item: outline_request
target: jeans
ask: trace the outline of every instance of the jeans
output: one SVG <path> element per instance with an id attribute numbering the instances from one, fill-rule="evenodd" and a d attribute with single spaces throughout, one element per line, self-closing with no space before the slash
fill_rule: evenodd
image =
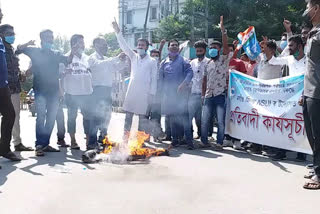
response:
<path id="1" fill-rule="evenodd" d="M 149 134 L 151 133 L 151 129 L 150 124 L 149 117 L 145 115 L 139 115 L 139 118 L 138 131 L 141 131 L 146 133 Z M 134 114 L 130 112 L 128 112 L 126 113 L 124 129 L 125 133 L 127 133 L 131 131 L 132 123 Z"/>
<path id="2" fill-rule="evenodd" d="M 4 155 L 11 151 L 10 148 L 10 143 L 12 136 L 12 130 L 14 125 L 15 117 L 15 113 L 13 105 L 11 101 L 10 92 L 8 88 L 0 88 L 0 114 L 2 115 L 1 126 L 0 150 L 0 155 Z"/>
<path id="3" fill-rule="evenodd" d="M 68 119 L 67 121 L 68 133 L 73 134 L 77 133 L 76 132 L 76 120 L 78 112 L 79 107 L 83 116 L 83 126 L 85 134 L 88 135 L 90 130 L 89 131 L 90 123 L 90 115 L 89 111 L 90 99 L 90 95 L 72 95 L 66 94 L 65 96 L 67 108 L 68 108 Z M 95 105 L 94 103 L 93 106 Z"/>
<path id="4" fill-rule="evenodd" d="M 111 119 L 112 107 L 112 99 L 111 95 L 112 89 L 111 87 L 101 86 L 97 86 L 93 88 L 93 93 L 91 97 L 91 102 L 96 104 L 93 112 L 91 112 L 90 129 L 89 146 L 93 147 L 97 146 L 97 134 L 100 129 L 100 140 L 104 139 L 107 134 L 107 130 Z"/>
<path id="5" fill-rule="evenodd" d="M 313 163 L 316 175 L 320 177 L 320 110 L 320 99 L 315 99 L 307 97 L 305 97 L 304 100 L 303 112 L 304 116 L 305 127 L 307 135 L 313 154 L 314 160 L 313 158 Z"/>
<path id="6" fill-rule="evenodd" d="M 58 141 L 60 141 L 64 140 L 65 136 L 65 131 L 66 133 L 65 126 L 65 121 L 63 109 L 63 102 L 60 102 L 56 118 L 57 129 L 58 131 L 57 130 L 57 135 Z"/>
<path id="7" fill-rule="evenodd" d="M 171 130 L 172 138 L 172 144 L 174 145 L 178 145 L 180 140 L 182 140 L 183 136 L 186 135 L 186 142 L 187 144 L 192 146 L 193 145 L 192 141 L 192 137 L 190 140 L 191 130 L 191 128 L 189 122 L 189 117 L 187 113 L 183 114 L 175 115 L 170 115 L 166 116 L 169 117 Z"/>
<path id="8" fill-rule="evenodd" d="M 170 122 L 170 118 L 171 117 L 167 116 L 165 118 L 165 133 L 167 137 L 167 138 L 171 138 L 172 137 L 171 128 Z"/>
<path id="9" fill-rule="evenodd" d="M 152 105 L 151 110 L 151 118 L 152 134 L 155 137 L 159 137 L 163 131 L 162 132 L 161 123 L 161 105 L 160 103 L 156 103 Z"/>
<path id="10" fill-rule="evenodd" d="M 204 105 L 202 111 L 202 115 L 201 136 L 201 142 L 205 144 L 208 144 L 208 131 L 210 119 L 212 116 L 213 109 L 215 109 L 218 123 L 217 144 L 223 145 L 221 144 L 223 144 L 225 129 L 225 110 L 226 112 L 225 105 L 225 95 L 219 95 L 215 97 L 205 98 Z"/>
<path id="11" fill-rule="evenodd" d="M 191 127 L 194 125 L 192 124 L 193 118 L 195 118 L 196 123 L 198 130 L 198 136 L 201 136 L 201 123 L 202 105 L 202 101 L 201 94 L 191 94 L 191 95 L 189 98 L 188 104 L 189 122 L 190 127 Z M 191 133 L 191 137 L 193 137 L 193 133 Z M 192 130 L 193 132 L 193 129 Z"/>
<path id="12" fill-rule="evenodd" d="M 59 104 L 59 98 L 58 93 L 54 94 L 43 94 L 36 92 L 35 95 L 35 103 L 37 116 L 36 121 L 36 146 L 40 145 L 41 146 L 48 146 L 50 142 L 50 139 L 52 131 L 54 127 L 55 122 Z"/>

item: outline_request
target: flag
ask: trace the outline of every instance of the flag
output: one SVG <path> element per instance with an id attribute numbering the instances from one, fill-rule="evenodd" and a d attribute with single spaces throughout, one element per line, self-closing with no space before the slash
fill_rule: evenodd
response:
<path id="1" fill-rule="evenodd" d="M 254 60 L 258 57 L 261 52 L 261 49 L 258 41 L 256 36 L 255 29 L 253 26 L 250 26 L 246 31 L 242 32 L 239 33 L 238 36 L 239 41 L 248 57 L 252 60 Z"/>

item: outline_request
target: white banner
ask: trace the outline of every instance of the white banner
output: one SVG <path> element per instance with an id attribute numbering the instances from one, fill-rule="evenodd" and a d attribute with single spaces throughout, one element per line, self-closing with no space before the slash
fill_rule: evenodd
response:
<path id="1" fill-rule="evenodd" d="M 308 154 L 312 154 L 306 135 L 302 110 L 302 107 L 298 105 L 298 101 L 303 91 L 304 85 L 304 75 L 270 80 L 260 80 L 240 73 L 236 71 L 231 71 L 230 77 L 227 104 L 226 121 L 226 133 L 235 138 L 255 143 Z"/>

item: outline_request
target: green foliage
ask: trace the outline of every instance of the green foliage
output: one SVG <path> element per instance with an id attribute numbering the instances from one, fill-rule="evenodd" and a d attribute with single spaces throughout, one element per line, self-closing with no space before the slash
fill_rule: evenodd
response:
<path id="1" fill-rule="evenodd" d="M 70 46 L 70 40 L 66 37 L 57 36 L 54 40 L 54 46 L 53 44 L 54 49 L 59 51 L 64 54 L 67 54 L 70 50 L 71 49 Z"/>
<path id="2" fill-rule="evenodd" d="M 190 35 L 190 29 L 188 26 L 187 22 L 182 16 L 178 15 L 170 15 L 160 22 L 160 23 L 156 36 L 157 34 L 157 39 L 160 40 L 164 38 L 168 40 L 175 38 L 178 38 L 182 40 L 188 39 Z"/>
<path id="3" fill-rule="evenodd" d="M 98 36 L 106 39 L 108 46 L 109 47 L 107 57 L 114 57 L 120 54 L 121 53 L 121 49 L 120 48 L 117 40 L 116 35 L 115 33 L 108 33 L 103 35 L 101 34 Z M 90 55 L 95 52 L 93 45 L 91 45 L 90 48 L 86 49 L 85 53 L 88 55 Z"/>
<path id="4" fill-rule="evenodd" d="M 228 31 L 229 37 L 236 38 L 238 33 L 243 31 L 249 27 L 247 26 L 255 26 L 257 34 L 260 39 L 262 35 L 279 40 L 282 34 L 285 30 L 282 23 L 285 18 L 291 21 L 293 25 L 293 31 L 300 32 L 299 28 L 303 21 L 302 14 L 305 8 L 305 1 L 299 0 L 208 0 L 209 4 L 208 5 L 209 15 L 208 19 L 209 27 L 209 38 L 221 38 L 221 33 L 218 27 L 221 14 L 224 16 L 225 26 Z M 161 38 L 169 38 L 173 35 L 181 40 L 186 39 L 190 39 L 191 19 L 193 15 L 195 22 L 194 30 L 196 39 L 200 39 L 204 38 L 205 26 L 205 16 L 206 0 L 188 0 L 182 12 L 180 17 L 171 16 L 161 21 L 158 32 L 158 36 Z"/>

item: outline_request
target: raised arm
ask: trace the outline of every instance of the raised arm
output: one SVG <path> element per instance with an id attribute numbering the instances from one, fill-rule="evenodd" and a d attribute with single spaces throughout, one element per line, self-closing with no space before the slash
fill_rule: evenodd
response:
<path id="1" fill-rule="evenodd" d="M 125 54 L 131 59 L 132 59 L 137 55 L 134 52 L 128 45 L 123 37 L 118 24 L 115 19 L 114 22 L 112 24 L 117 37 L 118 42 L 120 47 Z"/>
<path id="2" fill-rule="evenodd" d="M 34 46 L 35 45 L 35 41 L 33 40 L 32 40 L 27 43 L 20 45 L 17 46 L 17 49 L 15 53 L 17 54 L 21 54 L 22 53 L 27 55 L 28 57 L 30 53 L 30 46 Z"/>
<path id="3" fill-rule="evenodd" d="M 220 28 L 222 33 L 222 37 L 223 51 L 223 55 L 228 55 L 230 52 L 228 45 L 228 40 L 227 31 L 224 26 L 224 19 L 222 15 L 220 18 Z"/>

